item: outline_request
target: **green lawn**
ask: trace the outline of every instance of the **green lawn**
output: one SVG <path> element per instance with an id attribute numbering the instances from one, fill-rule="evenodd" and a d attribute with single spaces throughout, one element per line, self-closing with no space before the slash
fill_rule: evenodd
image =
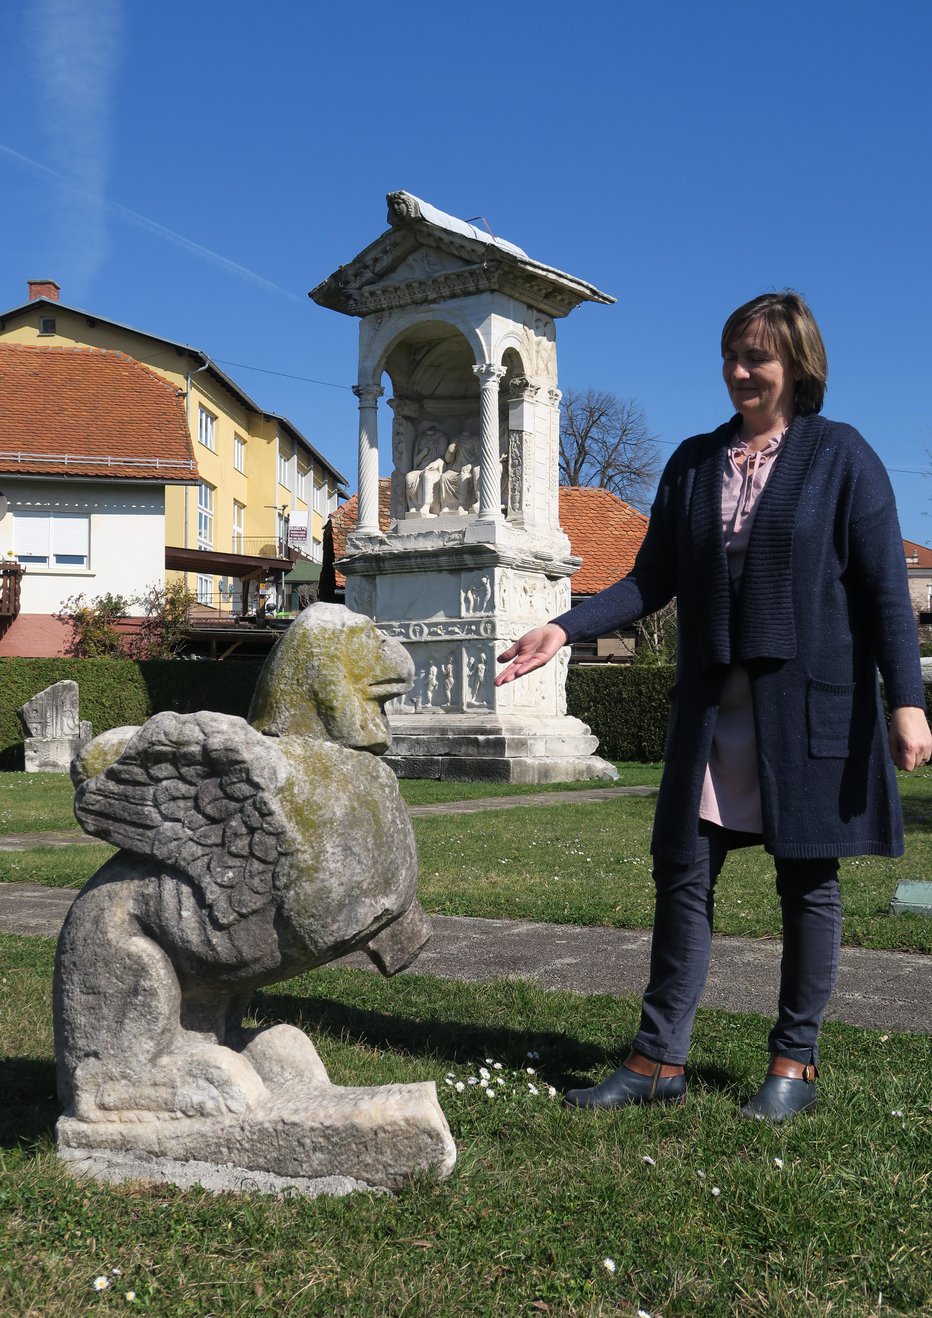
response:
<path id="1" fill-rule="evenodd" d="M 759 1018 L 699 1011 L 687 1107 L 592 1114 L 565 1110 L 546 1089 L 602 1076 L 615 1065 L 635 1025 L 636 1003 L 550 992 L 521 982 L 466 986 L 408 973 L 388 982 L 364 971 L 322 970 L 258 994 L 254 1009 L 264 1019 L 286 1019 L 308 1028 L 337 1084 L 435 1079 L 459 1149 L 459 1163 L 445 1185 L 420 1183 L 394 1198 L 360 1195 L 341 1200 L 238 1198 L 143 1185 L 115 1188 L 78 1185 L 64 1175 L 51 1152 L 55 1104 L 50 1028 L 51 941 L 0 937 L 0 1312 L 13 1318 L 53 1318 L 141 1311 L 177 1318 L 237 1315 L 555 1315 L 781 1315 L 918 1315 L 932 1312 L 932 1275 L 929 1268 L 932 1043 L 926 1038 L 825 1026 L 821 1112 L 782 1130 L 740 1121 L 735 1110 L 760 1079 L 767 1024 Z M 494 1101 L 468 1081 L 487 1060 L 502 1063 Z"/>
<path id="2" fill-rule="evenodd" d="M 73 788 L 68 774 L 34 773 L 0 773 L 0 834 L 71 829 L 80 831 L 73 812 Z M 427 780 L 402 780 L 399 785 L 404 798 L 409 805 L 416 805 L 499 796 L 513 796 L 558 791 L 575 791 L 581 788 L 620 785 L 658 785 L 663 765 L 618 762 L 615 766 L 619 774 L 618 782 L 562 783 L 548 785 L 544 787 L 487 783 L 456 783 Z"/>
<path id="3" fill-rule="evenodd" d="M 629 797 L 595 804 L 566 805 L 420 818 L 414 821 L 420 856 L 420 896 L 426 908 L 435 913 L 635 928 L 650 928 L 653 897 L 648 850 L 654 798 Z M 897 881 L 928 878 L 932 871 L 932 769 L 899 776 L 907 825 L 907 854 L 903 859 L 855 858 L 842 862 L 843 940 L 850 945 L 932 953 L 932 920 L 918 916 L 888 916 L 887 909 Z M 770 861 L 760 848 L 733 852 L 719 881 L 715 928 L 721 933 L 759 937 L 780 935 L 780 918 Z M 0 881 L 21 881 L 63 886 L 81 886 L 112 852 L 98 845 L 0 853 Z M 71 789 L 63 775 L 0 775 L 0 821 L 14 815 L 18 824 L 2 824 L 2 831 L 25 831 L 26 800 L 32 798 L 31 817 L 35 828 L 47 828 L 60 816 Z M 411 804 L 411 788 L 451 789 L 454 785 L 407 782 L 401 786 Z M 647 777 L 656 776 L 658 766 L 637 766 Z M 484 783 L 481 796 L 495 789 Z"/>
<path id="4" fill-rule="evenodd" d="M 0 834 L 11 834 L 49 830 L 80 829 L 73 812 L 74 789 L 68 774 L 6 772 L 0 774 Z"/>

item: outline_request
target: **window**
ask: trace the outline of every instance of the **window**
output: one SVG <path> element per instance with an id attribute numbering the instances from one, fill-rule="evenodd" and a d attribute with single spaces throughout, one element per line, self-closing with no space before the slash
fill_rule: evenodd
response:
<path id="1" fill-rule="evenodd" d="M 13 520 L 14 552 L 21 562 L 44 567 L 70 567 L 87 568 L 89 564 L 89 547 L 90 517 L 48 513 L 15 512 Z"/>
<path id="2" fill-rule="evenodd" d="M 327 505 L 327 513 L 330 514 L 337 510 L 338 504 L 338 497 L 335 487 L 328 490 Z"/>
<path id="3" fill-rule="evenodd" d="M 198 483 L 198 531 L 197 536 L 199 549 L 211 549 L 213 545 L 214 533 L 214 501 L 215 487 L 203 481 Z"/>
<path id="4" fill-rule="evenodd" d="M 198 442 L 212 451 L 216 451 L 215 426 L 217 418 L 203 407 L 199 405 L 198 414 Z"/>
<path id="5" fill-rule="evenodd" d="M 234 434 L 234 469 L 241 473 L 245 473 L 246 469 L 246 440 L 238 434 Z"/>
<path id="6" fill-rule="evenodd" d="M 278 554 L 284 555 L 287 548 L 288 524 L 288 517 L 280 511 L 276 515 L 277 544 Z"/>
<path id="7" fill-rule="evenodd" d="M 322 512 L 322 503 L 323 487 L 319 485 L 315 477 L 314 481 L 313 500 L 313 510 L 319 513 Z"/>
<path id="8" fill-rule="evenodd" d="M 307 503 L 307 480 L 308 472 L 306 468 L 303 468 L 299 465 L 297 469 L 296 486 L 295 492 L 297 497 Z"/>
<path id="9" fill-rule="evenodd" d="M 56 317 L 40 317 L 39 324 L 39 335 L 55 335 L 56 331 Z"/>
<path id="10" fill-rule="evenodd" d="M 286 488 L 290 489 L 291 447 L 279 436 L 278 447 L 278 483 Z"/>
<path id="11" fill-rule="evenodd" d="M 233 504 L 233 521 L 232 552 L 240 554 L 244 553 L 245 506 L 234 499 Z"/>
<path id="12" fill-rule="evenodd" d="M 197 574 L 196 583 L 196 597 L 199 604 L 208 606 L 212 606 L 213 588 L 213 578 L 210 576 Z"/>

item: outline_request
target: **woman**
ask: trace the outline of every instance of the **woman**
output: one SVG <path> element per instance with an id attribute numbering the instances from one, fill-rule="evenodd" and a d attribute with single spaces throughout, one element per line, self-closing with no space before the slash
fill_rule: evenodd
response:
<path id="1" fill-rule="evenodd" d="M 784 947 L 777 1021 L 769 1037 L 770 1066 L 761 1088 L 741 1110 L 747 1116 L 780 1122 L 815 1107 L 819 1028 L 834 983 L 840 943 L 838 857 L 865 854 L 896 856 L 903 852 L 903 828 L 893 766 L 910 771 L 932 754 L 904 556 L 892 491 L 882 463 L 854 428 L 820 416 L 828 369 L 821 334 L 804 299 L 790 291 L 757 297 L 731 314 L 722 332 L 723 377 L 737 415 L 712 433 L 687 439 L 674 453 L 661 478 L 644 542 L 629 576 L 587 602 L 524 636 L 499 657 L 509 665 L 495 680 L 506 684 L 549 662 L 563 645 L 629 625 L 678 597 L 677 673 L 652 842 L 656 904 L 650 971 L 638 1033 L 625 1063 L 603 1083 L 565 1095 L 572 1107 L 615 1108 L 638 1102 L 685 1102 L 684 1061 L 710 958 L 714 885 L 729 849 L 761 842 L 774 859 L 783 916 Z M 887 738 L 876 678 L 879 668 L 892 714 Z"/>

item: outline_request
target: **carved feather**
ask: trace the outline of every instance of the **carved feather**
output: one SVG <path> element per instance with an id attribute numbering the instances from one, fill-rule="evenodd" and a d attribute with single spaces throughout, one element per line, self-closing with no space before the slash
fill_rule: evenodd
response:
<path id="1" fill-rule="evenodd" d="M 277 803 L 278 791 L 290 770 L 274 739 L 262 736 L 241 719 L 212 713 L 181 715 L 167 712 L 149 719 L 110 768 L 79 786 L 74 809 L 85 831 L 118 847 L 156 859 L 183 872 L 193 882 L 218 926 L 226 928 L 272 901 L 279 863 L 298 846 Z"/>

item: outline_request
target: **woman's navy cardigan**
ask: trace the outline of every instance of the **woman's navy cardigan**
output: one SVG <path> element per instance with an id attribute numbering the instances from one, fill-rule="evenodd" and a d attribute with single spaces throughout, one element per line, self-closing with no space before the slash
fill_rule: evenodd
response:
<path id="1" fill-rule="evenodd" d="M 738 594 L 731 591 L 721 523 L 721 494 L 726 452 L 741 423 L 737 416 L 711 434 L 693 436 L 678 447 L 663 472 L 644 541 L 629 576 L 555 620 L 573 642 L 625 627 L 677 597 L 678 621 L 677 673 L 652 842 L 653 855 L 685 864 L 694 858 L 702 783 L 709 756 L 724 673 L 730 664 L 741 663 L 749 672 L 758 748 L 764 845 L 772 854 L 792 858 L 903 854 L 902 818 L 877 680 L 878 668 L 890 706 L 925 706 L 915 622 L 908 590 L 904 553 L 891 485 L 879 458 L 854 428 L 814 415 L 794 419 L 757 508 Z"/>

